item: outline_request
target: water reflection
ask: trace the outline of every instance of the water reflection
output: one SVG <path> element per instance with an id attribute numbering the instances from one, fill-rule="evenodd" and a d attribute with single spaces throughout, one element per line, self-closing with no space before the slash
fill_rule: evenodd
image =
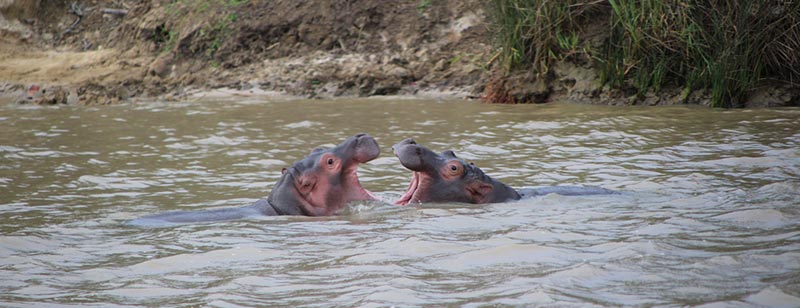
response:
<path id="1" fill-rule="evenodd" d="M 800 306 L 800 150 L 800 111 L 795 109 L 743 110 L 725 111 L 680 107 L 651 109 L 558 105 L 489 106 L 471 102 L 386 99 L 380 100 L 290 101 L 229 101 L 194 103 L 156 103 L 98 108 L 72 107 L 56 108 L 0 107 L 0 270 L 0 306 L 61 305 L 341 306 L 646 305 Z M 361 182 L 386 201 L 354 204 L 337 218 L 265 217 L 237 221 L 158 228 L 129 228 L 121 222 L 148 214 L 177 209 L 203 209 L 245 205 L 267 194 L 284 166 L 306 155 L 314 147 L 334 144 L 356 132 L 369 132 L 382 144 L 382 157 L 360 168 Z M 406 189 L 410 175 L 391 155 L 390 144 L 411 136 L 436 150 L 450 149 L 513 187 L 559 184 L 591 184 L 628 192 L 621 195 L 582 197 L 545 196 L 513 203 L 478 206 L 451 204 L 398 207 L 389 204 Z"/>

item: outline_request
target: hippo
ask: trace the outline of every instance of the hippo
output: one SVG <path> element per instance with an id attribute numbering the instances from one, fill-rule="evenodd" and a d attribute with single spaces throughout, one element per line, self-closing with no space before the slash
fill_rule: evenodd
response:
<path id="1" fill-rule="evenodd" d="M 520 189 L 516 190 L 501 182 L 493 179 L 484 173 L 480 168 L 457 157 L 452 150 L 436 153 L 411 139 L 406 139 L 396 144 L 392 148 L 402 165 L 413 172 L 412 179 L 407 190 L 395 204 L 404 205 L 411 203 L 440 202 L 456 202 L 478 204 L 495 203 L 518 200 L 525 198 L 553 193 L 563 195 L 617 194 L 618 192 L 598 187 L 588 186 L 558 186 Z"/>
<path id="2" fill-rule="evenodd" d="M 261 215 L 272 216 L 280 215 L 331 216 L 352 201 L 378 200 L 374 195 L 361 186 L 357 174 L 358 164 L 368 162 L 378 157 L 380 153 L 380 149 L 375 139 L 367 134 L 358 134 L 348 138 L 340 144 L 330 149 L 319 148 L 312 150 L 308 156 L 294 163 L 288 168 L 282 169 L 282 175 L 266 198 L 261 199 L 249 206 L 201 211 L 177 211 L 151 215 L 133 220 L 129 224 L 138 225 L 220 221 Z"/>

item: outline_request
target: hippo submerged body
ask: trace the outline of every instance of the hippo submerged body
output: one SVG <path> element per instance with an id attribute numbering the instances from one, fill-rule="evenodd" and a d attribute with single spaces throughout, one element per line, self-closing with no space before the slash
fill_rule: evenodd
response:
<path id="1" fill-rule="evenodd" d="M 357 134 L 331 149 L 316 148 L 306 157 L 292 164 L 290 168 L 283 169 L 281 178 L 277 181 L 268 197 L 259 200 L 249 206 L 201 211 L 181 211 L 169 212 L 142 217 L 131 221 L 130 224 L 140 225 L 219 221 L 262 215 L 270 216 L 281 215 L 326 216 L 332 215 L 352 201 L 377 200 L 372 194 L 361 186 L 357 174 L 358 165 L 373 160 L 379 156 L 380 150 L 376 140 L 367 134 Z"/>
<path id="2" fill-rule="evenodd" d="M 599 187 L 585 186 L 558 186 L 522 189 L 518 191 L 499 181 L 493 179 L 487 175 L 479 168 L 458 158 L 453 151 L 445 151 L 441 153 L 436 153 L 429 149 L 416 143 L 413 139 L 406 139 L 391 147 L 402 165 L 413 172 L 411 183 L 403 196 L 395 204 L 404 205 L 410 203 L 437 202 L 458 202 L 478 204 L 503 202 L 552 193 L 572 196 L 577 195 L 616 194 L 617 192 Z"/>

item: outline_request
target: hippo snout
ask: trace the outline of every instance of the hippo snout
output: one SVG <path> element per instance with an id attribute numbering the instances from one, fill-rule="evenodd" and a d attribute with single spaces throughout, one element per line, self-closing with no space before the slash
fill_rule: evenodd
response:
<path id="1" fill-rule="evenodd" d="M 424 168 L 426 157 L 424 157 L 429 151 L 425 148 L 419 145 L 412 139 L 408 138 L 392 146 L 392 149 L 395 155 L 400 161 L 403 166 L 414 171 L 422 171 Z"/>
<path id="2" fill-rule="evenodd" d="M 392 146 L 392 150 L 397 156 L 398 151 L 407 146 L 412 145 L 416 145 L 417 143 L 413 140 L 415 139 L 407 138 Z"/>
<path id="3" fill-rule="evenodd" d="M 364 163 L 370 161 L 376 158 L 380 155 L 380 148 L 377 142 L 373 137 L 369 135 L 364 133 L 359 133 L 361 134 L 354 135 L 356 143 L 355 146 L 355 153 L 354 157 L 357 162 Z"/>

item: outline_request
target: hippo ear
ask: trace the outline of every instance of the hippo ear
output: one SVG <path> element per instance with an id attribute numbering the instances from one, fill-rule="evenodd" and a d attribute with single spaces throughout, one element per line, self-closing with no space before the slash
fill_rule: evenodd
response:
<path id="1" fill-rule="evenodd" d="M 324 151 L 326 150 L 326 149 L 322 147 L 319 147 L 315 148 L 311 151 L 309 155 Z"/>
<path id="2" fill-rule="evenodd" d="M 474 203 L 485 203 L 486 196 L 492 192 L 493 186 L 489 184 L 482 182 L 477 181 L 472 183 L 467 186 L 467 190 L 471 197 L 474 201 Z"/>
<path id="3" fill-rule="evenodd" d="M 286 174 L 287 170 L 287 168 L 282 168 L 281 173 L 282 175 Z"/>
<path id="4" fill-rule="evenodd" d="M 456 154 L 451 150 L 446 150 L 441 153 L 442 155 L 448 157 L 457 158 Z"/>

